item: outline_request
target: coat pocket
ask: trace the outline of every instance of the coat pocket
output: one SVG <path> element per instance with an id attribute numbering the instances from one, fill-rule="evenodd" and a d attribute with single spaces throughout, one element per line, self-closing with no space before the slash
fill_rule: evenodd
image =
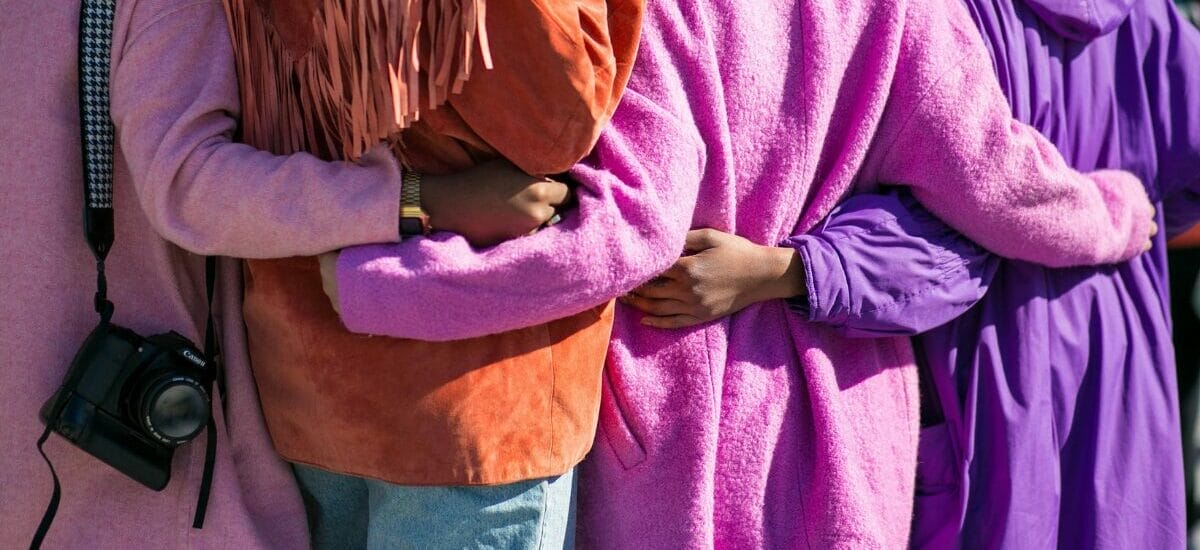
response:
<path id="1" fill-rule="evenodd" d="M 938 424 L 920 429 L 913 524 L 911 534 L 910 548 L 952 548 L 957 546 L 959 521 L 961 517 L 960 470 L 949 424 L 943 422 Z"/>
<path id="2" fill-rule="evenodd" d="M 629 423 L 620 400 L 613 387 L 609 368 L 605 368 L 602 385 L 602 394 L 600 410 L 600 422 L 601 430 L 613 451 L 625 469 L 632 469 L 646 460 L 646 451 Z"/>

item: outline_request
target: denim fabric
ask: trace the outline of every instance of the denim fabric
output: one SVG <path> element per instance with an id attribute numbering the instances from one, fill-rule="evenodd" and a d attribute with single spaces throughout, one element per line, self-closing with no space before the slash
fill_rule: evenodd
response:
<path id="1" fill-rule="evenodd" d="M 403 486 L 371 479 L 333 473 L 297 464 L 294 468 L 305 502 L 314 549 L 354 549 L 447 548 L 549 549 L 574 548 L 575 471 L 557 477 L 497 486 Z"/>

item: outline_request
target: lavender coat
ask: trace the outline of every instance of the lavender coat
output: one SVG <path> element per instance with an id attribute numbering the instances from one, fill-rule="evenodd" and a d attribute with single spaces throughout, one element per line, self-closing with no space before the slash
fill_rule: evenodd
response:
<path id="1" fill-rule="evenodd" d="M 1124 168 L 1141 175 L 1160 210 L 1160 233 L 1151 252 L 1119 266 L 1054 270 L 991 256 L 951 230 L 903 194 L 853 198 L 813 234 L 791 239 L 808 264 L 811 301 L 802 308 L 811 320 L 832 325 L 852 336 L 911 334 L 934 328 L 914 340 L 929 390 L 920 445 L 914 546 L 1012 548 L 1181 548 L 1184 544 L 1183 470 L 1168 303 L 1164 239 L 1190 226 L 1200 214 L 1200 34 L 1165 1 L 1099 1 L 1076 5 L 1047 1 L 969 0 L 968 5 L 992 53 L 996 71 L 1017 117 L 1049 136 L 1077 169 Z"/>

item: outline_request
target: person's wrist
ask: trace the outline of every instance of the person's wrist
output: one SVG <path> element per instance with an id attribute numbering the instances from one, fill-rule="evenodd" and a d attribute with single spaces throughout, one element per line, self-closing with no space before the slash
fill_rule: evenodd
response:
<path id="1" fill-rule="evenodd" d="M 428 217 L 428 223 L 430 227 L 452 232 L 456 231 L 457 225 L 453 217 L 453 197 L 451 176 L 424 175 L 420 191 L 421 206 Z"/>
<path id="2" fill-rule="evenodd" d="M 806 294 L 805 276 L 801 257 L 792 248 L 784 247 L 761 246 L 760 250 L 766 270 L 764 284 L 762 285 L 763 299 L 787 299 Z"/>
<path id="3" fill-rule="evenodd" d="M 421 193 L 423 176 L 420 172 L 412 170 L 404 170 L 402 177 L 399 229 L 401 239 L 425 235 L 430 232 L 429 215 L 422 206 Z"/>

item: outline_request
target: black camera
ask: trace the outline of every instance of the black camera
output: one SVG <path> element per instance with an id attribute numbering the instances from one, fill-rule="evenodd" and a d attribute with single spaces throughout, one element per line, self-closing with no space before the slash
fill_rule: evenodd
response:
<path id="1" fill-rule="evenodd" d="M 110 323 L 102 323 L 89 336 L 73 360 L 63 384 L 43 406 L 40 415 L 45 425 L 78 447 L 153 490 L 162 490 L 169 482 L 171 460 L 175 448 L 195 438 L 208 424 L 211 414 L 211 390 L 215 375 L 209 363 L 191 342 L 174 332 L 144 338 L 130 330 Z"/>

